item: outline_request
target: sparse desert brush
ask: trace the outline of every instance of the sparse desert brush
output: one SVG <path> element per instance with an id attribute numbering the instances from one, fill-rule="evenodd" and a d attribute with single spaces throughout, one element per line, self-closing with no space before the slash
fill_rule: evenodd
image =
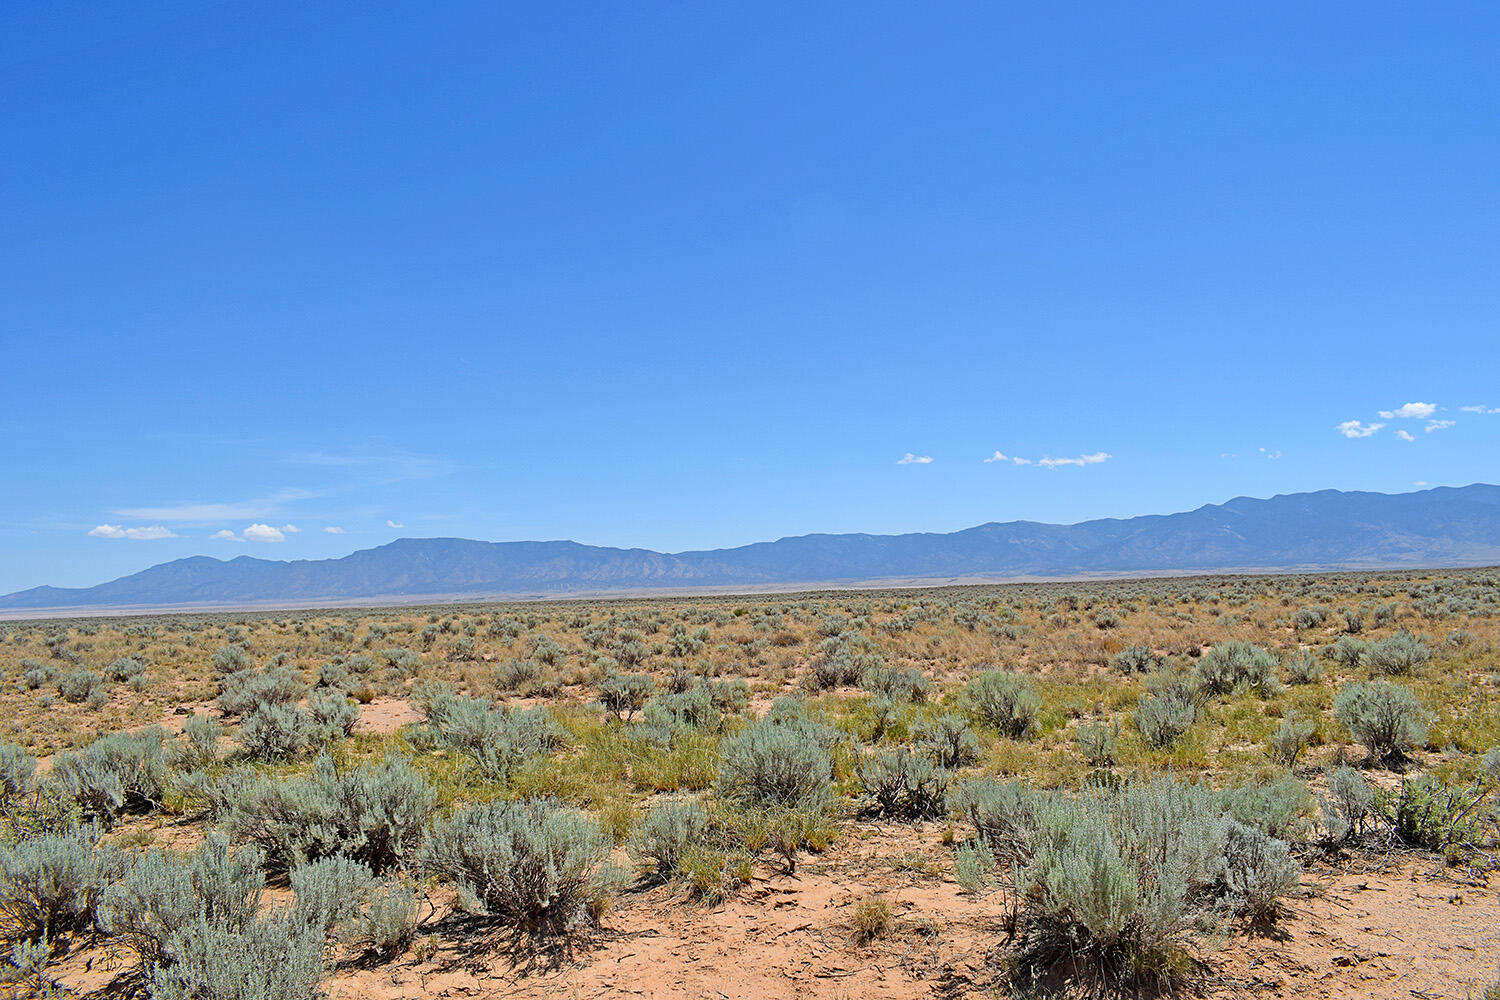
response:
<path id="1" fill-rule="evenodd" d="M 884 935 L 890 930 L 893 920 L 893 912 L 889 902 L 884 896 L 877 893 L 860 898 L 854 905 L 852 917 L 853 931 L 852 936 L 856 944 L 861 945 L 866 944 Z"/>
<path id="2" fill-rule="evenodd" d="M 1334 715 L 1369 752 L 1372 761 L 1380 763 L 1399 762 L 1412 749 L 1425 740 L 1431 716 L 1409 689 L 1383 681 L 1350 683 L 1341 688 L 1334 702 Z"/>
<path id="3" fill-rule="evenodd" d="M 582 813 L 539 801 L 482 804 L 463 808 L 434 824 L 421 858 L 426 871 L 452 882 L 477 911 L 504 926 L 526 934 L 544 936 L 564 933 L 593 920 L 615 888 L 615 880 L 608 868 L 609 841 L 595 823 Z"/>

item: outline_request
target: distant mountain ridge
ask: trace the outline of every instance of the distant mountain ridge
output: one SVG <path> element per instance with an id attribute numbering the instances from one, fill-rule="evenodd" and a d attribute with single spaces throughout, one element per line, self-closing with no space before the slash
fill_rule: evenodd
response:
<path id="1" fill-rule="evenodd" d="M 985 524 L 947 534 L 812 534 L 724 549 L 670 553 L 585 545 L 570 541 L 487 542 L 453 538 L 406 538 L 335 559 L 280 561 L 241 556 L 227 561 L 204 556 L 175 560 L 90 588 L 39 587 L 0 597 L 0 610 L 243 604 L 450 596 L 559 595 L 580 592 L 995 577 L 1043 577 L 1282 569 L 1428 567 L 1500 564 L 1500 486 L 1477 484 L 1396 494 L 1328 490 L 1255 499 L 1243 497 L 1181 513 L 1095 520 L 1066 525 L 1021 521 Z"/>

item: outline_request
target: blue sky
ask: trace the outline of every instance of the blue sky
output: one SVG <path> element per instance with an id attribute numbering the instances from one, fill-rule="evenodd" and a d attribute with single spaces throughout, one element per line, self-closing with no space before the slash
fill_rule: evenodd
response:
<path id="1" fill-rule="evenodd" d="M 820 531 L 940 531 L 1013 518 L 1058 521 L 1185 509 L 1233 497 L 1326 488 L 1392 490 L 1500 479 L 1500 411 L 1500 380 L 1500 187 L 1499 11 L 1493 4 L 410 4 L 14 4 L 0 15 L 0 199 L 0 444 L 0 593 L 43 583 L 84 586 L 186 554 L 328 557 L 409 535 L 554 539 L 680 550 Z"/>

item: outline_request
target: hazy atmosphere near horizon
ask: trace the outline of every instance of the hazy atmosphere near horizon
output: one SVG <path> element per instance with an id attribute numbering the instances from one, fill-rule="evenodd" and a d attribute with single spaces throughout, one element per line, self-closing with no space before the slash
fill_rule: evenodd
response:
<path id="1" fill-rule="evenodd" d="M 1014 518 L 1064 523 L 1332 487 L 1390 492 L 1494 480 L 1500 463 L 1500 362 L 1495 324 L 1500 241 L 1494 6 L 1454 4 L 1441 16 L 1404 5 L 709 5 L 384 6 L 142 3 L 13 6 L 0 30 L 5 231 L 0 241 L 0 327 L 6 344 L 0 426 L 10 469 L 0 496 L 0 589 L 89 585 L 189 554 L 322 559 L 408 536 L 550 539 L 680 552 L 817 532 L 947 531 Z"/>

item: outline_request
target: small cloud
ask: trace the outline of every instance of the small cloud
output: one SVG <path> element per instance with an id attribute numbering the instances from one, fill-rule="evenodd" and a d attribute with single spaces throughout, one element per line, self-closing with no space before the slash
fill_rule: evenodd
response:
<path id="1" fill-rule="evenodd" d="M 302 530 L 293 524 L 284 524 L 280 530 L 286 534 L 293 534 L 298 533 Z"/>
<path id="2" fill-rule="evenodd" d="M 1478 414 L 1495 414 L 1500 413 L 1500 407 L 1490 407 L 1483 405 L 1467 405 L 1459 408 L 1463 412 Z"/>
<path id="3" fill-rule="evenodd" d="M 1414 481 L 1412 485 L 1419 487 L 1426 487 L 1429 485 L 1428 481 Z"/>
<path id="4" fill-rule="evenodd" d="M 337 526 L 327 526 L 322 529 L 325 533 L 336 535 L 341 535 L 345 533 L 344 528 Z"/>
<path id="5" fill-rule="evenodd" d="M 1402 418 L 1428 418 L 1438 409 L 1435 404 L 1420 402 L 1410 402 L 1394 410 L 1379 411 L 1379 416 L 1386 420 Z"/>
<path id="6" fill-rule="evenodd" d="M 221 529 L 210 536 L 211 540 L 234 541 L 242 541 L 242 539 L 232 531 L 227 529 Z"/>
<path id="7" fill-rule="evenodd" d="M 1020 457 L 1015 457 L 1010 460 L 1017 465 L 1024 466 L 1033 464 L 1032 460 Z"/>
<path id="8" fill-rule="evenodd" d="M 1425 432 L 1430 433 L 1436 431 L 1444 430 L 1454 426 L 1455 422 L 1451 420 L 1441 419 L 1429 420 L 1425 428 Z"/>
<path id="9" fill-rule="evenodd" d="M 1220 459 L 1232 459 L 1238 456 L 1234 453 L 1224 452 L 1220 454 Z"/>
<path id="10" fill-rule="evenodd" d="M 397 529 L 404 528 L 404 524 L 387 519 L 386 523 L 387 527 Z"/>
<path id="11" fill-rule="evenodd" d="M 120 525 L 101 524 L 88 531 L 89 536 L 114 539 L 153 540 L 179 537 L 166 526 L 158 525 L 126 528 Z"/>
<path id="12" fill-rule="evenodd" d="M 896 464 L 901 465 L 911 465 L 916 464 L 920 465 L 931 464 L 933 460 L 930 456 L 917 456 L 908 451 L 902 458 L 898 460 Z"/>
<path id="13" fill-rule="evenodd" d="M 282 530 L 266 524 L 254 523 L 243 530 L 243 538 L 248 541 L 266 542 L 271 543 L 285 541 L 285 536 Z"/>
<path id="14" fill-rule="evenodd" d="M 1370 437 L 1384 427 L 1385 423 L 1372 423 L 1367 425 L 1357 420 L 1348 420 L 1337 425 L 1336 430 L 1345 437 L 1350 439 Z"/>
<path id="15" fill-rule="evenodd" d="M 1057 468 L 1065 466 L 1084 466 L 1103 463 L 1113 456 L 1104 452 L 1095 453 L 1082 455 L 1075 458 L 1059 458 L 1045 457 L 1038 462 L 1040 466 L 1048 468 Z"/>
<path id="16" fill-rule="evenodd" d="M 1415 437 L 1410 433 L 1403 429 L 1395 431 L 1395 436 L 1400 440 L 1407 442 L 1415 441 Z"/>
<path id="17" fill-rule="evenodd" d="M 1261 447 L 1257 450 L 1269 460 L 1276 460 L 1282 458 L 1282 451 L 1278 450 L 1270 450 L 1264 447 Z"/>
<path id="18" fill-rule="evenodd" d="M 1008 457 L 998 450 L 994 452 L 992 457 L 983 459 L 983 462 L 988 463 L 1011 461 Z"/>

